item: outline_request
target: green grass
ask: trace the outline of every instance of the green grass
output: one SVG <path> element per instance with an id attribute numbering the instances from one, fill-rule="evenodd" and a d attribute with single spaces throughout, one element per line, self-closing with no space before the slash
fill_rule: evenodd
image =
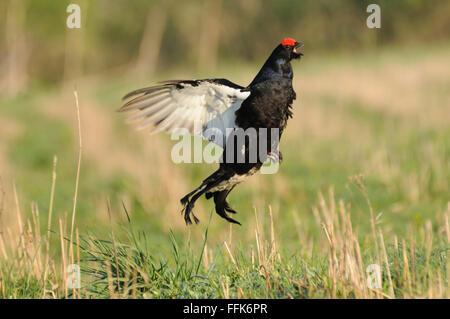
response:
<path id="1" fill-rule="evenodd" d="M 117 264 L 112 241 L 89 238 L 85 241 L 83 249 L 88 257 L 84 260 L 90 265 L 84 268 L 83 275 L 94 278 L 86 290 L 88 296 L 96 298 L 125 298 L 130 297 L 153 298 L 322 298 L 336 297 L 341 298 L 356 298 L 354 291 L 346 291 L 345 287 L 332 292 L 332 281 L 329 276 L 327 258 L 323 256 L 315 255 L 308 257 L 301 254 L 294 254 L 284 251 L 272 260 L 254 261 L 246 248 L 239 245 L 234 251 L 235 265 L 226 253 L 223 243 L 212 249 L 212 263 L 206 267 L 202 261 L 204 251 L 192 248 L 189 242 L 180 246 L 171 234 L 167 239 L 172 245 L 172 251 L 170 255 L 163 254 L 145 245 L 147 239 L 131 234 L 129 242 L 117 244 Z M 425 248 L 420 248 L 415 254 L 416 261 L 415 272 L 417 285 L 413 289 L 420 291 L 429 287 L 420 285 L 427 281 L 430 269 L 433 273 L 446 273 L 444 267 L 449 246 L 433 249 L 427 265 Z M 409 293 L 402 275 L 406 270 L 401 256 L 397 254 L 403 247 L 396 248 L 389 246 L 387 250 L 392 269 L 391 277 L 395 287 L 394 291 L 397 298 L 408 297 Z M 363 260 L 369 264 L 374 252 L 364 249 Z M 389 290 L 386 266 L 383 274 L 384 290 Z M 404 248 L 411 254 L 410 246 Z"/>

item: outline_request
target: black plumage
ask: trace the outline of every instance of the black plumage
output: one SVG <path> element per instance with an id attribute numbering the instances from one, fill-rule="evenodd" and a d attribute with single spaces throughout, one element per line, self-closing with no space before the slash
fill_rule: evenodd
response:
<path id="1" fill-rule="evenodd" d="M 290 61 L 303 55 L 296 50 L 303 45 L 288 37 L 275 48 L 254 79 L 246 88 L 225 79 L 215 79 L 172 81 L 163 82 L 161 85 L 137 90 L 126 95 L 125 99 L 134 98 L 123 105 L 119 111 L 132 111 L 136 112 L 130 119 L 142 121 L 140 127 L 153 126 L 155 132 L 163 130 L 170 132 L 180 128 L 185 128 L 191 133 L 207 138 L 206 133 L 208 129 L 221 130 L 224 139 L 212 141 L 224 148 L 219 168 L 202 182 L 200 186 L 181 199 L 186 224 L 198 223 L 198 219 L 192 212 L 196 200 L 203 195 L 208 199 L 213 197 L 217 214 L 230 222 L 240 224 L 239 222 L 230 217 L 227 213 L 236 214 L 235 210 L 231 208 L 226 199 L 231 190 L 246 177 L 255 174 L 261 167 L 268 157 L 282 159 L 277 143 L 274 143 L 271 129 L 278 129 L 276 141 L 280 139 L 289 119 L 292 115 L 291 106 L 297 95 L 292 86 L 293 72 Z M 262 145 L 260 139 L 266 139 L 265 152 L 255 160 L 252 160 L 250 142 L 256 142 L 257 150 Z M 256 134 L 246 135 L 243 143 L 239 144 L 234 133 L 241 129 L 245 131 L 255 129 Z M 202 132 L 194 132 L 194 121 L 202 120 Z M 229 157 L 224 155 L 231 149 L 233 156 Z M 267 135 L 260 134 L 260 129 L 266 129 Z M 233 129 L 229 135 L 225 133 L 226 129 Z"/>

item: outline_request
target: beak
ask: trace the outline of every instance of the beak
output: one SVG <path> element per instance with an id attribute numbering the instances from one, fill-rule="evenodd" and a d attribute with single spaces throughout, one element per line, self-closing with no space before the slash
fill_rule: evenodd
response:
<path id="1" fill-rule="evenodd" d="M 296 50 L 300 48 L 305 44 L 302 42 L 295 42 L 293 52 L 299 54 L 304 55 Z"/>

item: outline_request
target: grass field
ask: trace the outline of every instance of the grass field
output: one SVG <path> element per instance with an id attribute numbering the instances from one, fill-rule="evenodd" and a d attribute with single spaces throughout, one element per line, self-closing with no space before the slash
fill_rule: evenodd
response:
<path id="1" fill-rule="evenodd" d="M 296 99 L 293 117 L 280 144 L 284 159 L 277 175 L 256 175 L 236 188 L 228 199 L 239 214 L 235 217 L 244 225 L 232 227 L 213 212 L 213 202 L 202 199 L 197 202 L 196 213 L 202 223 L 187 228 L 180 214 L 179 199 L 215 170 L 216 164 L 174 164 L 169 160 L 173 141 L 165 134 L 150 136 L 124 124 L 124 115 L 114 112 L 119 108 L 121 96 L 131 90 L 163 79 L 209 77 L 213 74 L 195 74 L 181 71 L 134 83 L 119 71 L 104 77 L 88 77 L 78 82 L 82 149 L 79 148 L 77 112 L 72 86 L 49 89 L 38 86 L 15 99 L 0 97 L 0 294 L 4 298 L 376 298 L 449 298 L 450 200 L 450 45 L 392 49 L 350 55 L 306 57 L 298 63 L 294 62 Z M 224 66 L 217 74 L 243 84 L 248 83 L 259 67 L 255 65 Z M 68 264 L 81 264 L 81 289 L 69 289 L 66 281 Z M 382 288 L 369 288 L 366 283 L 372 273 L 366 271 L 370 264 L 380 265 Z M 78 156 L 81 149 L 80 181 L 77 185 Z"/>

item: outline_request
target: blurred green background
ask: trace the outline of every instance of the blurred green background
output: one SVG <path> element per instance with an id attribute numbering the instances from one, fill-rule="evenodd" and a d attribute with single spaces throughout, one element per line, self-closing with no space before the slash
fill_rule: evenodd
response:
<path id="1" fill-rule="evenodd" d="M 448 40 L 450 26 L 448 15 L 450 4 L 444 0 L 423 1 L 419 0 L 377 1 L 382 9 L 382 29 L 376 30 L 367 28 L 365 22 L 368 15 L 365 8 L 374 1 L 350 0 L 341 1 L 317 0 L 295 1 L 282 0 L 278 1 L 260 0 L 236 1 L 149 1 L 138 0 L 131 2 L 118 0 L 78 1 L 25 0 L 15 1 L 4 0 L 0 4 L 1 29 L 0 36 L 2 62 L 7 65 L 6 57 L 13 51 L 13 42 L 24 42 L 15 50 L 23 50 L 27 63 L 26 71 L 32 83 L 52 85 L 61 82 L 70 70 L 83 74 L 96 74 L 139 62 L 143 63 L 144 73 L 148 78 L 152 72 L 164 72 L 183 69 L 191 72 L 199 69 L 212 74 L 215 68 L 226 63 L 256 63 L 267 57 L 269 51 L 284 37 L 290 36 L 305 41 L 308 55 L 314 56 L 320 53 L 353 53 L 377 49 L 384 46 L 397 45 L 407 46 Z M 65 9 L 71 2 L 81 6 L 82 29 L 68 29 L 65 24 L 68 14 Z"/>

